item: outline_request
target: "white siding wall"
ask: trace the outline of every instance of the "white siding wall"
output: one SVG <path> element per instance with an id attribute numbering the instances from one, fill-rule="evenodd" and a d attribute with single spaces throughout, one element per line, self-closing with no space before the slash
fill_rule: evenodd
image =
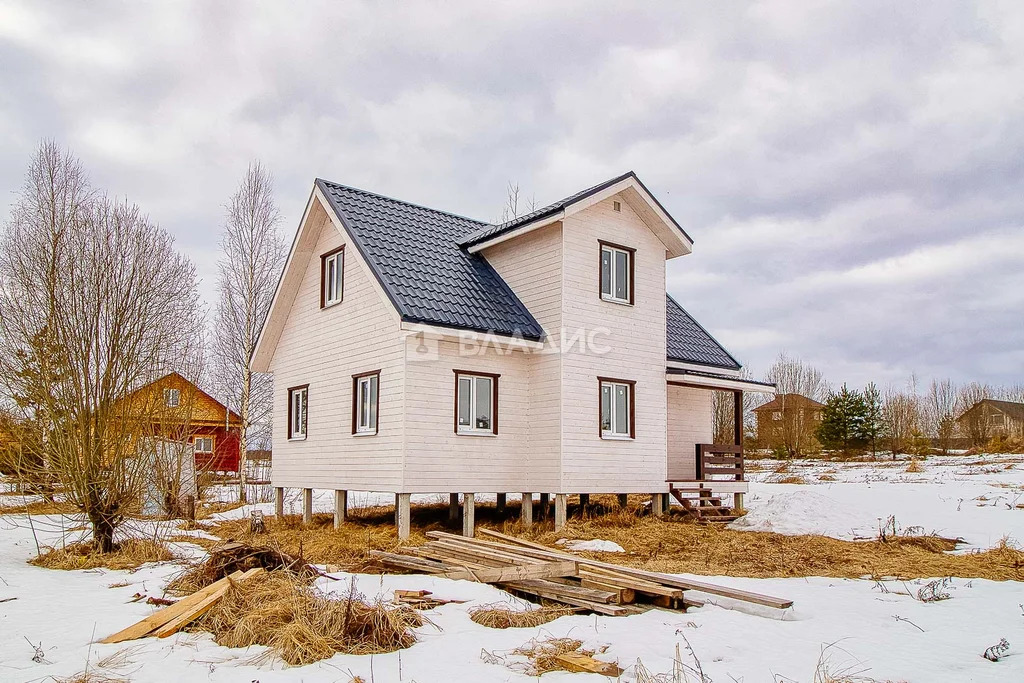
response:
<path id="1" fill-rule="evenodd" d="M 562 354 L 562 492 L 661 492 L 666 490 L 667 469 L 665 364 L 666 360 L 665 246 L 623 200 L 620 213 L 613 210 L 613 200 L 609 198 L 563 220 L 563 324 L 567 338 L 578 330 L 606 329 L 608 334 L 598 338 L 611 349 L 605 354 L 576 350 Z M 606 440 L 599 437 L 598 376 L 635 380 L 636 440 Z M 602 301 L 599 292 L 599 239 L 635 248 L 635 305 L 629 306 Z"/>
<path id="2" fill-rule="evenodd" d="M 404 400 L 404 346 L 396 314 L 383 300 L 371 273 L 359 262 L 354 245 L 346 246 L 344 266 L 344 300 L 340 305 L 320 310 L 320 255 L 343 245 L 347 241 L 319 206 L 309 216 L 311 231 L 306 249 L 308 261 L 269 368 L 274 374 L 274 463 L 272 479 L 274 486 L 387 491 L 401 491 Z M 379 434 L 358 437 L 351 435 L 351 414 L 352 374 L 380 369 Z M 287 388 L 309 383 L 308 438 L 304 441 L 287 440 Z"/>
<path id="3" fill-rule="evenodd" d="M 562 227 L 560 222 L 485 250 L 484 255 L 541 324 L 547 336 L 545 353 L 530 353 L 527 359 L 529 384 L 531 395 L 527 408 L 528 429 L 526 447 L 520 449 L 520 456 L 525 466 L 526 479 L 521 483 L 526 491 L 553 492 L 559 487 L 561 438 L 561 356 L 557 353 L 562 323 Z"/>
<path id="4" fill-rule="evenodd" d="M 532 490 L 526 487 L 530 471 L 525 456 L 528 451 L 529 359 L 521 350 L 502 356 L 491 349 L 484 354 L 460 353 L 460 342 L 439 341 L 436 357 L 427 360 L 412 351 L 418 340 L 410 335 L 407 342 L 406 448 L 404 492 L 499 492 Z M 455 433 L 455 369 L 499 374 L 498 435 L 461 435 Z"/>
<path id="5" fill-rule="evenodd" d="M 677 480 L 692 480 L 695 476 L 695 463 L 696 443 L 713 443 L 713 391 L 674 385 L 667 385 L 668 417 L 668 477 Z"/>

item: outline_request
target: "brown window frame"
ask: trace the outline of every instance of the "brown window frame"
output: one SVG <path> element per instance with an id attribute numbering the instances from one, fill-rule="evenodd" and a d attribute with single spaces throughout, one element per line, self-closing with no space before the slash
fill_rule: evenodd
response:
<path id="1" fill-rule="evenodd" d="M 626 384 L 630 386 L 629 397 L 629 432 L 628 439 L 636 439 L 636 428 L 635 424 L 636 412 L 636 381 L 626 379 L 598 376 L 598 394 L 597 398 L 598 418 L 598 434 L 600 439 L 617 440 L 622 440 L 623 436 L 618 435 L 612 436 L 605 436 L 601 423 L 602 418 L 601 407 L 601 395 L 602 385 L 606 383 Z"/>
<path id="2" fill-rule="evenodd" d="M 453 421 L 455 434 L 467 436 L 486 434 L 486 430 L 475 430 L 471 429 L 460 431 L 459 426 L 459 376 L 486 377 L 492 380 L 492 417 L 491 433 L 495 435 L 499 434 L 499 382 L 500 374 L 471 370 L 453 369 L 455 377 L 454 384 L 454 412 Z"/>
<path id="3" fill-rule="evenodd" d="M 309 383 L 295 386 L 287 388 L 287 398 L 288 404 L 287 415 L 288 419 L 287 430 L 287 439 L 290 441 L 299 441 L 308 439 L 308 426 L 309 422 L 308 415 L 309 393 Z M 304 389 L 306 393 L 306 400 L 305 415 L 306 419 L 305 430 L 301 437 L 294 436 L 292 430 L 293 421 L 292 419 L 293 415 L 292 408 L 293 403 L 292 399 L 293 393 Z"/>
<path id="4" fill-rule="evenodd" d="M 598 262 L 598 288 L 599 298 L 604 301 L 621 305 L 635 305 L 635 265 L 636 249 L 631 247 L 599 239 Z M 618 250 L 624 251 L 629 253 L 629 292 L 628 301 L 622 301 L 612 298 L 606 298 L 603 292 L 602 273 L 603 262 L 602 259 L 602 253 L 605 247 Z M 614 263 L 612 267 L 614 270 Z"/>
<path id="5" fill-rule="evenodd" d="M 376 435 L 379 433 L 380 379 L 381 369 L 375 370 L 352 375 L 352 400 L 351 423 L 351 434 L 361 436 Z M 375 422 L 372 431 L 359 432 L 357 423 L 358 413 L 358 390 L 359 380 L 368 377 L 376 377 L 377 381 L 377 390 L 375 400 Z"/>
<path id="6" fill-rule="evenodd" d="M 345 244 L 340 247 L 320 255 L 320 308 L 323 309 L 335 306 L 342 303 L 344 298 L 344 287 L 345 279 L 344 275 L 345 253 Z M 337 301 L 328 303 L 326 300 L 326 261 L 340 253 L 339 288 L 339 297 Z"/>

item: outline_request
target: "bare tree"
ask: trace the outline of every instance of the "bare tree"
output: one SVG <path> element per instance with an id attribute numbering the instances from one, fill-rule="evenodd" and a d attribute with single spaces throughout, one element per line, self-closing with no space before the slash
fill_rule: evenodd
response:
<path id="1" fill-rule="evenodd" d="M 920 433 L 920 413 L 918 397 L 914 393 L 898 391 L 890 387 L 886 390 L 882 405 L 882 420 L 884 428 L 884 432 L 890 443 L 890 449 L 895 459 L 896 454 L 908 452 L 913 444 L 914 436 Z"/>
<path id="2" fill-rule="evenodd" d="M 0 244 L 0 380 L 27 417 L 44 420 L 43 439 L 29 447 L 38 448 L 47 471 L 57 479 L 65 495 L 89 520 L 98 551 L 108 552 L 114 548 L 114 533 L 138 500 L 144 468 L 137 451 L 138 442 L 152 432 L 152 419 L 124 398 L 165 369 L 179 366 L 200 355 L 202 317 L 199 312 L 197 279 L 193 265 L 174 250 L 172 238 L 143 215 L 137 206 L 108 199 L 92 190 L 79 163 L 53 143 L 44 143 L 33 161 Z"/>
<path id="3" fill-rule="evenodd" d="M 946 455 L 950 449 L 956 426 L 956 411 L 957 393 L 956 388 L 950 379 L 938 380 L 933 379 L 930 384 L 928 392 L 925 398 L 923 411 L 929 434 L 937 439 L 938 446 Z"/>
<path id="4" fill-rule="evenodd" d="M 274 200 L 272 176 L 257 162 L 253 162 L 226 207 L 227 213 L 222 242 L 222 256 L 219 262 L 219 298 L 215 322 L 213 352 L 218 382 L 224 389 L 230 403 L 238 406 L 241 420 L 239 469 L 241 502 L 246 502 L 246 455 L 255 432 L 267 431 L 272 407 L 272 375 L 252 372 L 251 358 L 261 327 L 267 315 L 287 253 L 287 248 L 276 228 L 281 216 Z"/>
<path id="5" fill-rule="evenodd" d="M 993 390 L 989 385 L 976 382 L 972 382 L 961 386 L 957 393 L 956 408 L 958 426 L 964 435 L 971 440 L 972 445 L 977 446 L 985 444 L 989 439 L 990 434 L 988 416 L 983 410 L 977 409 L 972 410 L 980 401 L 993 397 Z"/>
<path id="6" fill-rule="evenodd" d="M 795 405 L 788 405 L 787 395 L 796 394 L 821 402 L 826 399 L 829 388 L 821 372 L 798 358 L 792 358 L 782 351 L 765 376 L 766 381 L 775 383 L 781 405 L 781 424 L 778 433 L 782 445 L 790 455 L 797 455 L 818 445 L 814 435 L 819 424 L 812 419 L 811 411 L 800 400 L 794 401 Z"/>
<path id="7" fill-rule="evenodd" d="M 522 215 L 536 210 L 536 200 L 534 196 L 527 200 L 521 197 L 521 191 L 519 185 L 509 181 L 507 187 L 506 199 L 501 212 L 499 223 L 504 223 L 515 219 Z"/>

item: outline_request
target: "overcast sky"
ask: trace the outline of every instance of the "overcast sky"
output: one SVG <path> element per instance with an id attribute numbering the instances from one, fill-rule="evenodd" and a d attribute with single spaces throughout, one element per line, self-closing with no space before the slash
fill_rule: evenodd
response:
<path id="1" fill-rule="evenodd" d="M 368 3 L 158 3 L 0 2 L 0 211 L 4 217 L 39 139 L 53 138 L 79 155 L 97 185 L 139 203 L 197 263 L 207 299 L 212 300 L 223 206 L 251 159 L 261 159 L 274 174 L 289 242 L 316 176 L 481 219 L 497 220 L 510 179 L 542 204 L 633 168 L 695 240 L 693 254 L 669 262 L 668 291 L 758 376 L 782 349 L 820 367 L 831 382 L 902 384 L 909 374 L 1008 384 L 1024 381 L 1024 4 L 920 1 L 581 3 L 564 2 Z"/>

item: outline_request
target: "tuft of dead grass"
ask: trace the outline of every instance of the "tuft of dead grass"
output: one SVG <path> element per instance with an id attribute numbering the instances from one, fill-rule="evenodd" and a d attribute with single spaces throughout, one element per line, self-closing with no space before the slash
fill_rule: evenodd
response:
<path id="1" fill-rule="evenodd" d="M 552 671 L 569 671 L 557 659 L 560 655 L 575 652 L 589 656 L 593 655 L 596 651 L 582 649 L 582 642 L 571 638 L 560 638 L 551 637 L 543 639 L 532 639 L 523 645 L 509 652 L 502 653 L 482 651 L 482 658 L 490 663 L 503 665 L 513 670 L 531 677 L 536 677 Z M 529 661 L 525 662 L 508 659 L 507 655 L 515 655 L 524 657 Z"/>
<path id="2" fill-rule="evenodd" d="M 117 676 L 111 676 L 103 672 L 91 671 L 83 671 L 68 677 L 53 677 L 54 683 L 130 683 L 130 679 Z"/>
<path id="3" fill-rule="evenodd" d="M 787 475 L 789 476 L 777 477 L 772 477 L 767 480 L 771 483 L 782 484 L 806 484 L 808 483 L 805 478 L 799 475 Z"/>
<path id="4" fill-rule="evenodd" d="M 294 666 L 300 666 L 328 658 L 339 652 L 349 654 L 380 654 L 410 647 L 416 640 L 411 630 L 426 623 L 421 614 L 406 606 L 386 605 L 380 602 L 370 603 L 352 588 L 343 599 L 331 599 L 311 585 L 308 581 L 288 571 L 274 571 L 253 578 L 242 584 L 232 586 L 216 606 L 196 623 L 192 630 L 210 631 L 218 644 L 228 647 L 268 646 L 271 654 Z"/>
<path id="5" fill-rule="evenodd" d="M 28 562 L 33 565 L 50 569 L 69 570 L 104 568 L 115 570 L 124 570 L 137 568 L 145 563 L 174 560 L 175 556 L 165 543 L 151 539 L 128 539 L 118 544 L 113 552 L 104 554 L 96 552 L 95 547 L 91 542 L 73 543 L 61 548 L 52 548 Z"/>
<path id="6" fill-rule="evenodd" d="M 838 480 L 833 475 L 825 473 L 827 474 L 822 474 L 818 476 L 818 480 L 821 481 L 832 482 Z"/>
<path id="7" fill-rule="evenodd" d="M 550 607 L 522 610 L 515 610 L 503 603 L 494 603 L 475 607 L 469 610 L 471 620 L 486 627 L 499 629 L 536 627 L 561 617 L 575 613 L 576 609 Z"/>
<path id="8" fill-rule="evenodd" d="M 905 471 L 907 473 L 920 473 L 924 472 L 924 469 L 916 458 L 910 460 L 910 462 L 907 467 Z"/>

